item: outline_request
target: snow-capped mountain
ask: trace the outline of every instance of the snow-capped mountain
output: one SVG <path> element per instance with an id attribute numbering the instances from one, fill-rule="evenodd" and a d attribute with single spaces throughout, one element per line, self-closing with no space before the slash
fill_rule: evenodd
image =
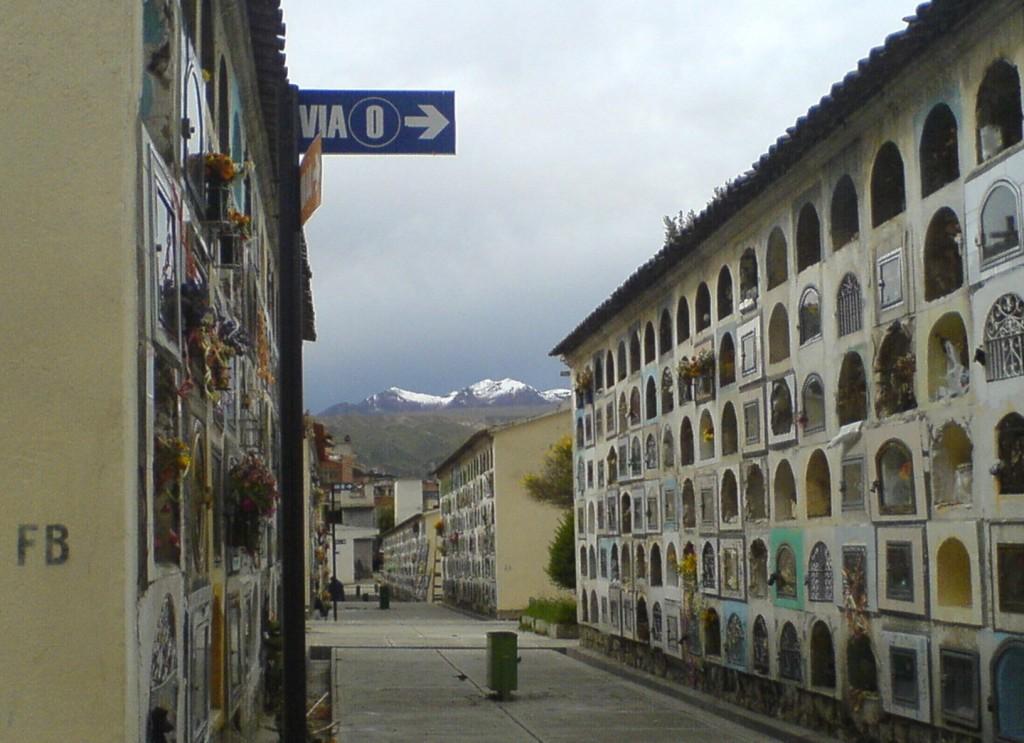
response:
<path id="1" fill-rule="evenodd" d="M 538 406 L 555 404 L 571 397 L 571 391 L 567 389 L 556 389 L 541 391 L 520 381 L 507 378 L 500 380 L 485 379 L 459 390 L 455 390 L 445 395 L 435 395 L 406 390 L 394 386 L 372 395 L 358 403 L 339 403 L 323 411 L 320 415 L 328 416 L 346 413 L 371 413 L 437 411 L 464 408 Z"/>

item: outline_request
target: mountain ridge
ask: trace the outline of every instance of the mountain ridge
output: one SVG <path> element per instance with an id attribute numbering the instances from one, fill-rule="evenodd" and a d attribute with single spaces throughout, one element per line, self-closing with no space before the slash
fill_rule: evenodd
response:
<path id="1" fill-rule="evenodd" d="M 357 403 L 340 402 L 327 408 L 316 415 L 324 417 L 351 414 L 363 414 L 370 415 L 386 413 L 443 412 L 452 410 L 478 408 L 532 407 L 556 404 L 571 397 L 571 391 L 567 389 L 554 389 L 542 391 L 522 382 L 509 378 L 499 380 L 485 379 L 443 395 L 435 395 L 407 390 L 395 386 L 371 395 Z"/>

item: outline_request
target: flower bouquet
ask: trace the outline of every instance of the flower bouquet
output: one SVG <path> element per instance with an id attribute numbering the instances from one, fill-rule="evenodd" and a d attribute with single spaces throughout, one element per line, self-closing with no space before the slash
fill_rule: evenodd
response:
<path id="1" fill-rule="evenodd" d="M 246 455 L 232 466 L 229 472 L 230 491 L 233 508 L 233 528 L 234 546 L 242 547 L 251 553 L 257 552 L 258 547 L 260 520 L 272 516 L 276 511 L 276 506 L 279 496 L 275 477 L 258 454 L 253 452 Z"/>

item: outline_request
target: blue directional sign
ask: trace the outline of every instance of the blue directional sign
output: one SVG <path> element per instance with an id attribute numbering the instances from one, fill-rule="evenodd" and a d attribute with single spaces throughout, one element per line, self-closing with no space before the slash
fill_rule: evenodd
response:
<path id="1" fill-rule="evenodd" d="M 322 136 L 324 154 L 455 154 L 455 124 L 454 91 L 346 91 L 300 90 L 298 98 L 299 116 L 299 150 L 303 153 L 317 135 Z"/>

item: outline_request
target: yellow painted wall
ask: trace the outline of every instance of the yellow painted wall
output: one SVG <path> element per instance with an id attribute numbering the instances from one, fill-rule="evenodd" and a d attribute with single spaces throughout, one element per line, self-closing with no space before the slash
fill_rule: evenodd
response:
<path id="1" fill-rule="evenodd" d="M 548 559 L 548 548 L 562 514 L 558 508 L 535 501 L 528 495 L 521 481 L 526 474 L 540 471 L 546 453 L 559 437 L 571 432 L 571 412 L 567 409 L 494 431 L 494 440 L 497 608 L 499 616 L 525 609 L 530 597 L 552 596 L 561 592 L 550 580 L 545 571 Z"/>
<path id="2" fill-rule="evenodd" d="M 4 80 L 0 122 L 0 251 L 0 336 L 3 340 L 0 442 L 0 583 L 4 598 L 0 618 L 0 741 L 103 743 L 137 738 L 135 659 L 125 651 L 135 642 L 134 614 L 137 514 L 137 336 L 136 263 L 137 103 L 140 73 L 141 2 L 6 3 L 0 28 L 0 79 Z M 69 553 L 65 563 L 46 565 L 46 525 L 67 527 Z M 25 554 L 25 565 L 17 564 L 19 525 L 37 525 Z"/>

